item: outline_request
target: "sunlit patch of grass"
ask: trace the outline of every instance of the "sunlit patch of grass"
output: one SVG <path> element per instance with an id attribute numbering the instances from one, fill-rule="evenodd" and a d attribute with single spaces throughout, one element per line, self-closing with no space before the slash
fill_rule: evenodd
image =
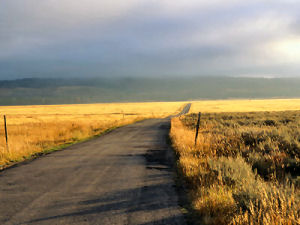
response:
<path id="1" fill-rule="evenodd" d="M 192 102 L 192 106 L 190 112 L 193 113 L 204 112 L 202 113 L 223 112 L 248 112 L 271 111 L 279 111 L 296 110 L 300 110 L 300 99 L 254 99 L 256 100 L 250 99 L 246 99 L 244 100 L 210 100 L 196 101 Z"/>

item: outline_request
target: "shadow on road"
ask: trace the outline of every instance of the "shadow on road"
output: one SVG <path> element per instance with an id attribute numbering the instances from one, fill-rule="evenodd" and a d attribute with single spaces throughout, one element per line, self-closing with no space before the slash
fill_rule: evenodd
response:
<path id="1" fill-rule="evenodd" d="M 112 192 L 110 190 L 107 194 L 100 196 L 96 196 L 87 200 L 77 202 L 77 204 L 82 205 L 72 212 L 64 213 L 52 216 L 40 218 L 28 221 L 26 223 L 35 223 L 46 222 L 50 223 L 55 221 L 69 217 L 75 218 L 76 222 L 76 217 L 80 218 L 98 215 L 107 221 L 110 218 L 105 218 L 106 215 L 112 215 L 119 216 L 126 215 L 128 222 L 125 224 L 138 224 L 142 225 L 159 224 L 182 224 L 173 222 L 182 219 L 182 215 L 172 215 L 159 220 L 150 217 L 146 219 L 144 217 L 139 224 L 138 219 L 138 215 L 142 214 L 146 216 L 148 211 L 150 216 L 156 213 L 163 213 L 173 208 L 178 208 L 178 203 L 168 198 L 168 193 L 164 193 L 164 190 L 168 191 L 173 188 L 174 184 L 171 178 L 170 182 L 165 182 L 167 177 L 169 177 L 173 170 L 172 167 L 172 161 L 168 158 L 169 150 L 166 146 L 153 146 L 144 154 L 115 155 L 114 157 L 142 157 L 146 160 L 147 170 L 146 183 L 152 184 L 135 188 Z M 69 207 L 74 203 L 72 200 L 69 202 L 64 202 L 61 206 L 61 210 L 59 208 L 55 211 L 62 211 L 65 206 Z M 107 222 L 103 222 L 103 224 L 107 224 Z M 57 209 L 57 204 L 55 206 Z"/>

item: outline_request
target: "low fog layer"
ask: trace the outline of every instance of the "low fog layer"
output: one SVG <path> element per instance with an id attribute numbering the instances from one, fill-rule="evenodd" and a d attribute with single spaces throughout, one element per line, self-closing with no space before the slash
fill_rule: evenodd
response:
<path id="1" fill-rule="evenodd" d="M 0 101 L 0 105 L 14 105 L 51 104 L 90 103 L 105 102 L 114 102 L 171 101 L 209 99 L 251 98 L 300 98 L 300 78 L 276 78 L 272 79 L 260 78 L 240 78 L 218 77 L 199 77 L 197 78 L 117 78 L 61 79 L 24 79 L 9 81 L 0 81 L 0 90 L 1 96 Z"/>

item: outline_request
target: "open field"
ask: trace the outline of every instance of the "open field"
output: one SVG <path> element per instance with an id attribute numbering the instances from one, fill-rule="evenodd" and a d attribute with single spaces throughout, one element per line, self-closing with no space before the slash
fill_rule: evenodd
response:
<path id="1" fill-rule="evenodd" d="M 300 110 L 300 99 L 263 99 L 259 100 L 208 100 L 198 101 L 192 102 L 192 106 L 190 111 L 191 113 L 206 112 L 247 112 L 270 111 L 279 111 L 296 110 Z"/>
<path id="2" fill-rule="evenodd" d="M 100 134 L 109 129 L 127 124 L 147 118 L 160 118 L 180 112 L 185 103 L 182 102 L 154 102 L 150 103 L 132 103 L 98 104 L 74 105 L 60 105 L 38 106 L 4 106 L 0 107 L 0 115 L 6 115 L 7 119 L 8 133 L 9 151 L 6 150 L 5 142 L 3 122 L 1 122 L 0 131 L 0 167 L 16 161 L 20 161 L 42 151 L 56 147 L 65 144 L 76 142 L 92 136 Z"/>
<path id="3" fill-rule="evenodd" d="M 299 100 L 257 100 L 253 101 L 216 101 L 214 107 L 211 101 L 206 106 L 205 101 L 192 104 L 192 112 L 221 111 L 260 111 L 267 110 L 279 112 L 252 112 L 202 113 L 199 135 L 196 146 L 194 145 L 195 129 L 197 118 L 197 114 L 190 114 L 184 117 L 172 119 L 171 138 L 178 157 L 178 168 L 188 190 L 189 196 L 190 208 L 199 224 L 300 224 L 300 111 L 277 111 L 285 109 L 293 110 L 299 107 Z"/>

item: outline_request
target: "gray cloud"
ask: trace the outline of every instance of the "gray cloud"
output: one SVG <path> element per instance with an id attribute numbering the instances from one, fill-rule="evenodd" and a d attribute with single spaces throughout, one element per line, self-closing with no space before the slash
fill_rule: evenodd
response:
<path id="1" fill-rule="evenodd" d="M 266 73 L 281 76 L 298 76 L 300 61 L 300 54 L 296 55 L 290 60 L 289 49 L 285 49 L 281 46 L 290 46 L 289 41 L 293 37 L 293 42 L 300 45 L 299 20 L 300 3 L 292 0 L 280 0 L 271 2 L 266 0 L 227 1 L 213 0 L 208 3 L 204 1 L 175 1 L 165 0 L 157 1 L 117 0 L 112 3 L 96 0 L 79 1 L 63 0 L 26 0 L 3 0 L 0 6 L 0 78 L 38 76 L 119 76 L 125 75 L 140 76 L 183 75 L 217 75 L 262 74 Z"/>

